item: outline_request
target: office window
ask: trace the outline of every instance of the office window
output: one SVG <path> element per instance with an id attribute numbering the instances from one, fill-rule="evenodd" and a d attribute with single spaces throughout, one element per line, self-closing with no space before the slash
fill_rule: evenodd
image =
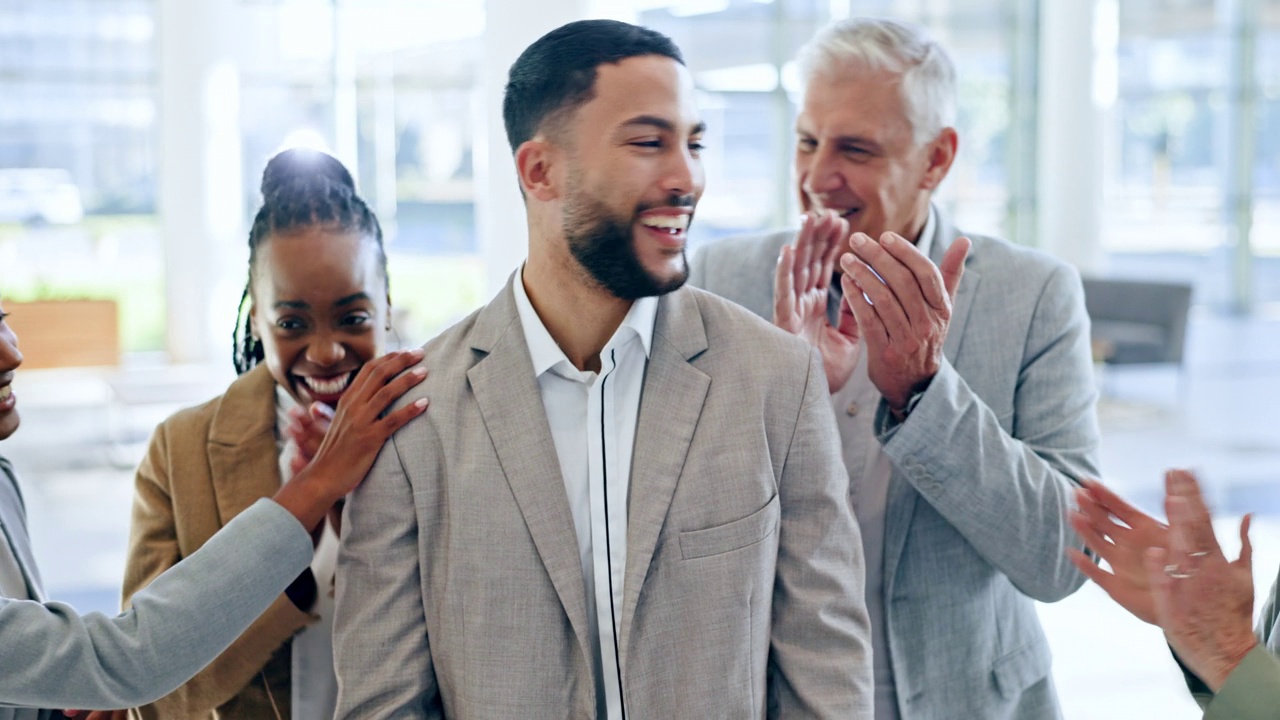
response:
<path id="1" fill-rule="evenodd" d="M 160 243 L 156 228 L 156 150 L 154 141 L 157 125 L 154 3 L 144 0 L 12 0 L 0 5 L 0 179 L 0 253 L 5 265 L 3 296 L 11 300 L 98 298 L 115 300 L 119 305 L 122 347 L 127 350 L 156 350 L 163 344 L 163 287 Z"/>
<path id="2" fill-rule="evenodd" d="M 356 177 L 360 192 L 378 214 L 386 237 L 395 324 L 401 344 L 419 344 L 479 305 L 485 297 L 484 263 L 477 243 L 472 165 L 480 42 L 484 24 L 483 4 L 425 5 L 407 0 L 376 0 L 341 5 L 336 16 L 330 0 L 291 0 L 245 8 L 248 25 L 256 30 L 246 38 L 242 49 L 242 140 L 246 217 L 261 203 L 257 188 L 262 165 L 279 149 L 293 145 L 313 146 L 339 155 Z"/>
<path id="3" fill-rule="evenodd" d="M 792 163 L 794 123 L 801 91 L 794 59 L 798 50 L 828 21 L 851 14 L 896 18 L 925 25 L 949 49 L 959 73 L 958 129 L 961 137 L 959 158 L 937 197 L 958 225 L 972 231 L 999 234 L 1026 243 L 1034 242 L 1030 228 L 1034 226 L 1034 36 L 1035 9 L 1011 0 L 972 0 L 943 4 L 913 0 L 872 0 L 868 2 L 833 2 L 829 0 L 617 0 L 606 5 L 634 9 L 638 22 L 670 35 L 683 50 L 702 96 L 699 103 L 710 125 L 706 150 L 707 187 L 691 237 L 693 245 L 720 236 L 794 223 L 798 207 Z"/>

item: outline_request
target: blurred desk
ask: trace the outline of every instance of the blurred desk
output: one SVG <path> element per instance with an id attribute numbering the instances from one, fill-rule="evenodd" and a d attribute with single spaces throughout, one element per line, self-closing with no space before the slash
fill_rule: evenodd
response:
<path id="1" fill-rule="evenodd" d="M 4 309 L 12 315 L 6 321 L 19 339 L 19 348 L 24 356 L 23 369 L 71 367 L 116 366 L 120 361 L 118 307 L 114 300 L 86 300 L 43 300 L 28 302 L 4 302 Z"/>

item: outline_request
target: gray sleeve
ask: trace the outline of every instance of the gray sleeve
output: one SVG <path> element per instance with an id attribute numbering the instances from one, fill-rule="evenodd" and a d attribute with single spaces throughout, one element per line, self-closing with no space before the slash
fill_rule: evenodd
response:
<path id="1" fill-rule="evenodd" d="M 288 510 L 264 498 L 232 520 L 196 552 L 158 577 L 149 587 L 134 596 L 132 609 L 111 619 L 97 612 L 81 616 L 69 605 L 0 599 L 0 706 L 112 709 L 146 704 L 168 694 L 208 664 L 245 630 L 312 560 L 312 544 L 308 533 Z"/>
<path id="2" fill-rule="evenodd" d="M 1012 433 L 1004 431 L 995 414 L 968 385 L 949 362 L 945 362 L 904 423 L 894 424 L 882 401 L 876 430 L 887 454 L 921 495 L 1023 593 L 1044 603 L 1063 599 L 1083 584 L 1084 576 L 1068 561 L 1066 547 L 1084 548 L 1065 520 L 1075 484 L 1083 476 L 1096 476 L 1099 438 L 1095 407 L 1096 397 L 1089 343 L 1089 325 L 1078 275 L 1067 266 L 1059 266 L 1042 288 L 1024 345 L 1014 400 Z"/>

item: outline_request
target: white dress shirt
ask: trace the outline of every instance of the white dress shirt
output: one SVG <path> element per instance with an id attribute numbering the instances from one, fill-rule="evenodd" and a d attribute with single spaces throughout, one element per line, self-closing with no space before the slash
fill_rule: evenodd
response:
<path id="1" fill-rule="evenodd" d="M 875 438 L 874 420 L 881 395 L 868 376 L 864 341 L 856 369 L 843 389 L 832 396 L 834 409 L 841 422 L 843 458 L 850 477 L 851 503 L 860 528 L 865 556 L 865 597 L 872 630 L 873 662 L 875 689 L 875 720 L 898 720 L 899 716 L 884 607 L 884 540 L 887 494 L 893 468 L 891 461 Z M 936 226 L 935 213 L 931 205 L 927 222 L 915 244 L 926 257 L 931 250 Z M 832 322 L 838 321 L 840 283 L 833 283 L 828 313 L 834 312 Z"/>
<path id="2" fill-rule="evenodd" d="M 311 567 L 317 586 L 316 600 L 309 612 L 320 619 L 298 631 L 291 641 L 291 720 L 330 720 L 336 711 L 337 683 L 333 657 L 333 640 L 334 598 L 333 589 L 339 542 L 337 536 L 326 520 L 320 541 L 316 546 Z M 288 409 L 300 406 L 287 391 L 277 385 L 277 443 L 279 450 L 279 465 L 282 482 L 286 482 L 292 477 L 291 460 L 297 453 L 297 446 L 286 437 L 285 429 L 290 421 Z"/>
<path id="3" fill-rule="evenodd" d="M 596 679 L 597 718 L 625 719 L 618 651 L 626 559 L 627 507 L 631 464 L 642 388 L 656 319 L 657 298 L 638 299 L 601 352 L 601 372 L 578 371 L 551 336 L 532 305 L 524 288 L 522 267 L 520 281 L 512 284 L 516 305 L 554 441 L 579 544 Z"/>

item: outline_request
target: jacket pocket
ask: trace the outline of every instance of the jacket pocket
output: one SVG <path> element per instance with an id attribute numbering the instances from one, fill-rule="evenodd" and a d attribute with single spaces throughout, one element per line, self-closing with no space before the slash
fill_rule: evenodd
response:
<path id="1" fill-rule="evenodd" d="M 1019 649 L 997 658 L 993 665 L 993 673 L 996 685 L 1002 697 L 1009 699 L 1017 698 L 1023 691 L 1046 677 L 1051 670 L 1051 657 L 1046 642 L 1034 642 Z"/>
<path id="2" fill-rule="evenodd" d="M 779 498 L 776 493 L 763 508 L 745 517 L 712 528 L 681 532 L 679 536 L 679 542 L 682 558 L 687 560 L 725 553 L 755 544 L 765 539 L 776 530 L 780 514 Z"/>

